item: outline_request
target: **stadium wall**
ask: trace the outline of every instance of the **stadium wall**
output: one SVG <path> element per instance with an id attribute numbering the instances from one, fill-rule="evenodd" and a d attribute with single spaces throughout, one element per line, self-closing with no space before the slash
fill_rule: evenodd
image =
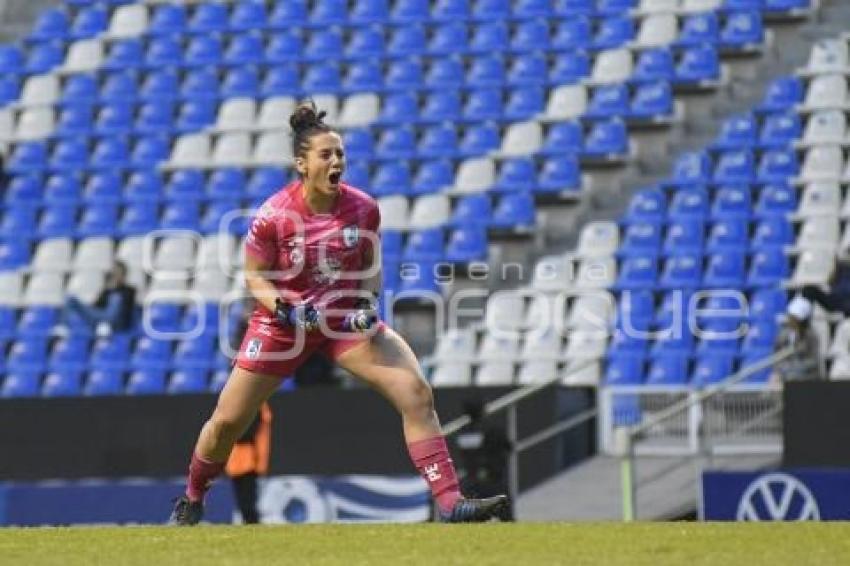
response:
<path id="1" fill-rule="evenodd" d="M 209 395 L 34 399 L 6 400 L 0 418 L 0 481 L 35 481 L 53 479 L 114 478 L 136 477 L 161 478 L 183 475 L 199 428 L 213 409 L 216 397 Z M 379 395 L 367 389 L 341 390 L 326 388 L 307 388 L 273 396 L 271 403 L 274 414 L 270 473 L 315 475 L 366 474 L 390 475 L 409 474 L 412 469 L 404 446 L 397 414 Z M 521 489 L 530 487 L 595 452 L 593 423 L 524 453 L 520 460 Z M 573 416 L 595 404 L 593 389 L 552 387 L 520 404 L 518 418 L 520 439 L 546 427 L 557 419 Z M 461 415 L 463 402 L 471 398 L 495 399 L 511 388 L 477 388 L 436 389 L 436 402 L 444 422 Z"/>
<path id="2" fill-rule="evenodd" d="M 785 384 L 784 393 L 784 466 L 791 468 L 850 468 L 850 453 L 847 449 L 850 444 L 850 382 L 842 381 L 825 381 L 821 382 L 790 382 Z"/>

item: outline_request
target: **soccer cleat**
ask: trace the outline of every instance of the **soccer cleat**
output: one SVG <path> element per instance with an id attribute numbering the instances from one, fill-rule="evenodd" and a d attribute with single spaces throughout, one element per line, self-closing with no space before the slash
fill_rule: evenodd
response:
<path id="1" fill-rule="evenodd" d="M 439 516 L 440 522 L 454 523 L 475 522 L 483 522 L 498 516 L 501 511 L 507 504 L 508 500 L 506 495 L 500 495 L 498 496 L 482 499 L 460 498 L 454 505 L 450 513 L 446 514 L 441 512 Z"/>
<path id="2" fill-rule="evenodd" d="M 202 502 L 192 502 L 185 494 L 176 499 L 174 508 L 169 519 L 169 524 L 174 525 L 185 525 L 189 526 L 197 524 L 203 517 L 204 508 Z"/>

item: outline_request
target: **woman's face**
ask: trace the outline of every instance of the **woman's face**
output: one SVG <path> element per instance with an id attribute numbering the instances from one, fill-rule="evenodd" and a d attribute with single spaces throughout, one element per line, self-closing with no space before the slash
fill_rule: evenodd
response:
<path id="1" fill-rule="evenodd" d="M 314 135 L 310 139 L 310 147 L 304 156 L 296 160 L 296 167 L 308 188 L 330 196 L 338 193 L 340 180 L 345 170 L 345 153 L 341 137 L 336 132 L 327 132 Z"/>

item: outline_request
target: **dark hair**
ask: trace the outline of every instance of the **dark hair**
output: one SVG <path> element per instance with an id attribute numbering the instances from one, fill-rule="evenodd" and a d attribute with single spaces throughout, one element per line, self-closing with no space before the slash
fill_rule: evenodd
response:
<path id="1" fill-rule="evenodd" d="M 321 133 L 325 133 L 335 131 L 331 127 L 324 123 L 325 111 L 319 111 L 311 98 L 299 104 L 295 109 L 289 119 L 290 125 L 293 132 L 293 151 L 294 157 L 303 156 L 309 148 L 310 138 L 314 135 Z"/>

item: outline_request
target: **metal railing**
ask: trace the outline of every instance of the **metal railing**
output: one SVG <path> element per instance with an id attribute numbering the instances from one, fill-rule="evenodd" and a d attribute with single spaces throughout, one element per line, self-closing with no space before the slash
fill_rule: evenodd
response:
<path id="1" fill-rule="evenodd" d="M 553 384 L 561 382 L 565 377 L 581 371 L 599 361 L 594 359 L 575 364 L 559 376 L 517 389 L 484 405 L 482 417 L 492 416 L 503 411 L 507 411 L 507 436 L 511 446 L 508 464 L 509 495 L 512 501 L 516 501 L 519 483 L 519 469 L 518 462 L 519 454 L 555 436 L 569 432 L 596 418 L 598 414 L 598 408 L 593 408 L 563 419 L 542 430 L 530 435 L 522 440 L 518 439 L 517 404 Z M 468 415 L 464 415 L 451 421 L 443 426 L 443 433 L 448 438 L 473 422 Z"/>
<path id="2" fill-rule="evenodd" d="M 634 521 L 637 511 L 637 488 L 635 477 L 636 440 L 656 429 L 668 426 L 678 427 L 687 426 L 689 445 L 686 451 L 672 453 L 686 459 L 701 453 L 707 425 L 711 428 L 711 419 L 705 419 L 701 410 L 691 410 L 700 407 L 718 396 L 725 393 L 751 376 L 791 356 L 794 352 L 794 348 L 785 348 L 737 371 L 715 385 L 687 393 L 682 400 L 656 412 L 635 426 L 617 428 L 617 449 L 621 456 L 621 480 L 623 521 Z M 768 409 L 747 420 L 746 416 L 740 420 L 740 426 L 731 428 L 727 431 L 730 436 L 740 434 L 757 426 L 766 419 L 776 417 L 776 409 Z"/>

